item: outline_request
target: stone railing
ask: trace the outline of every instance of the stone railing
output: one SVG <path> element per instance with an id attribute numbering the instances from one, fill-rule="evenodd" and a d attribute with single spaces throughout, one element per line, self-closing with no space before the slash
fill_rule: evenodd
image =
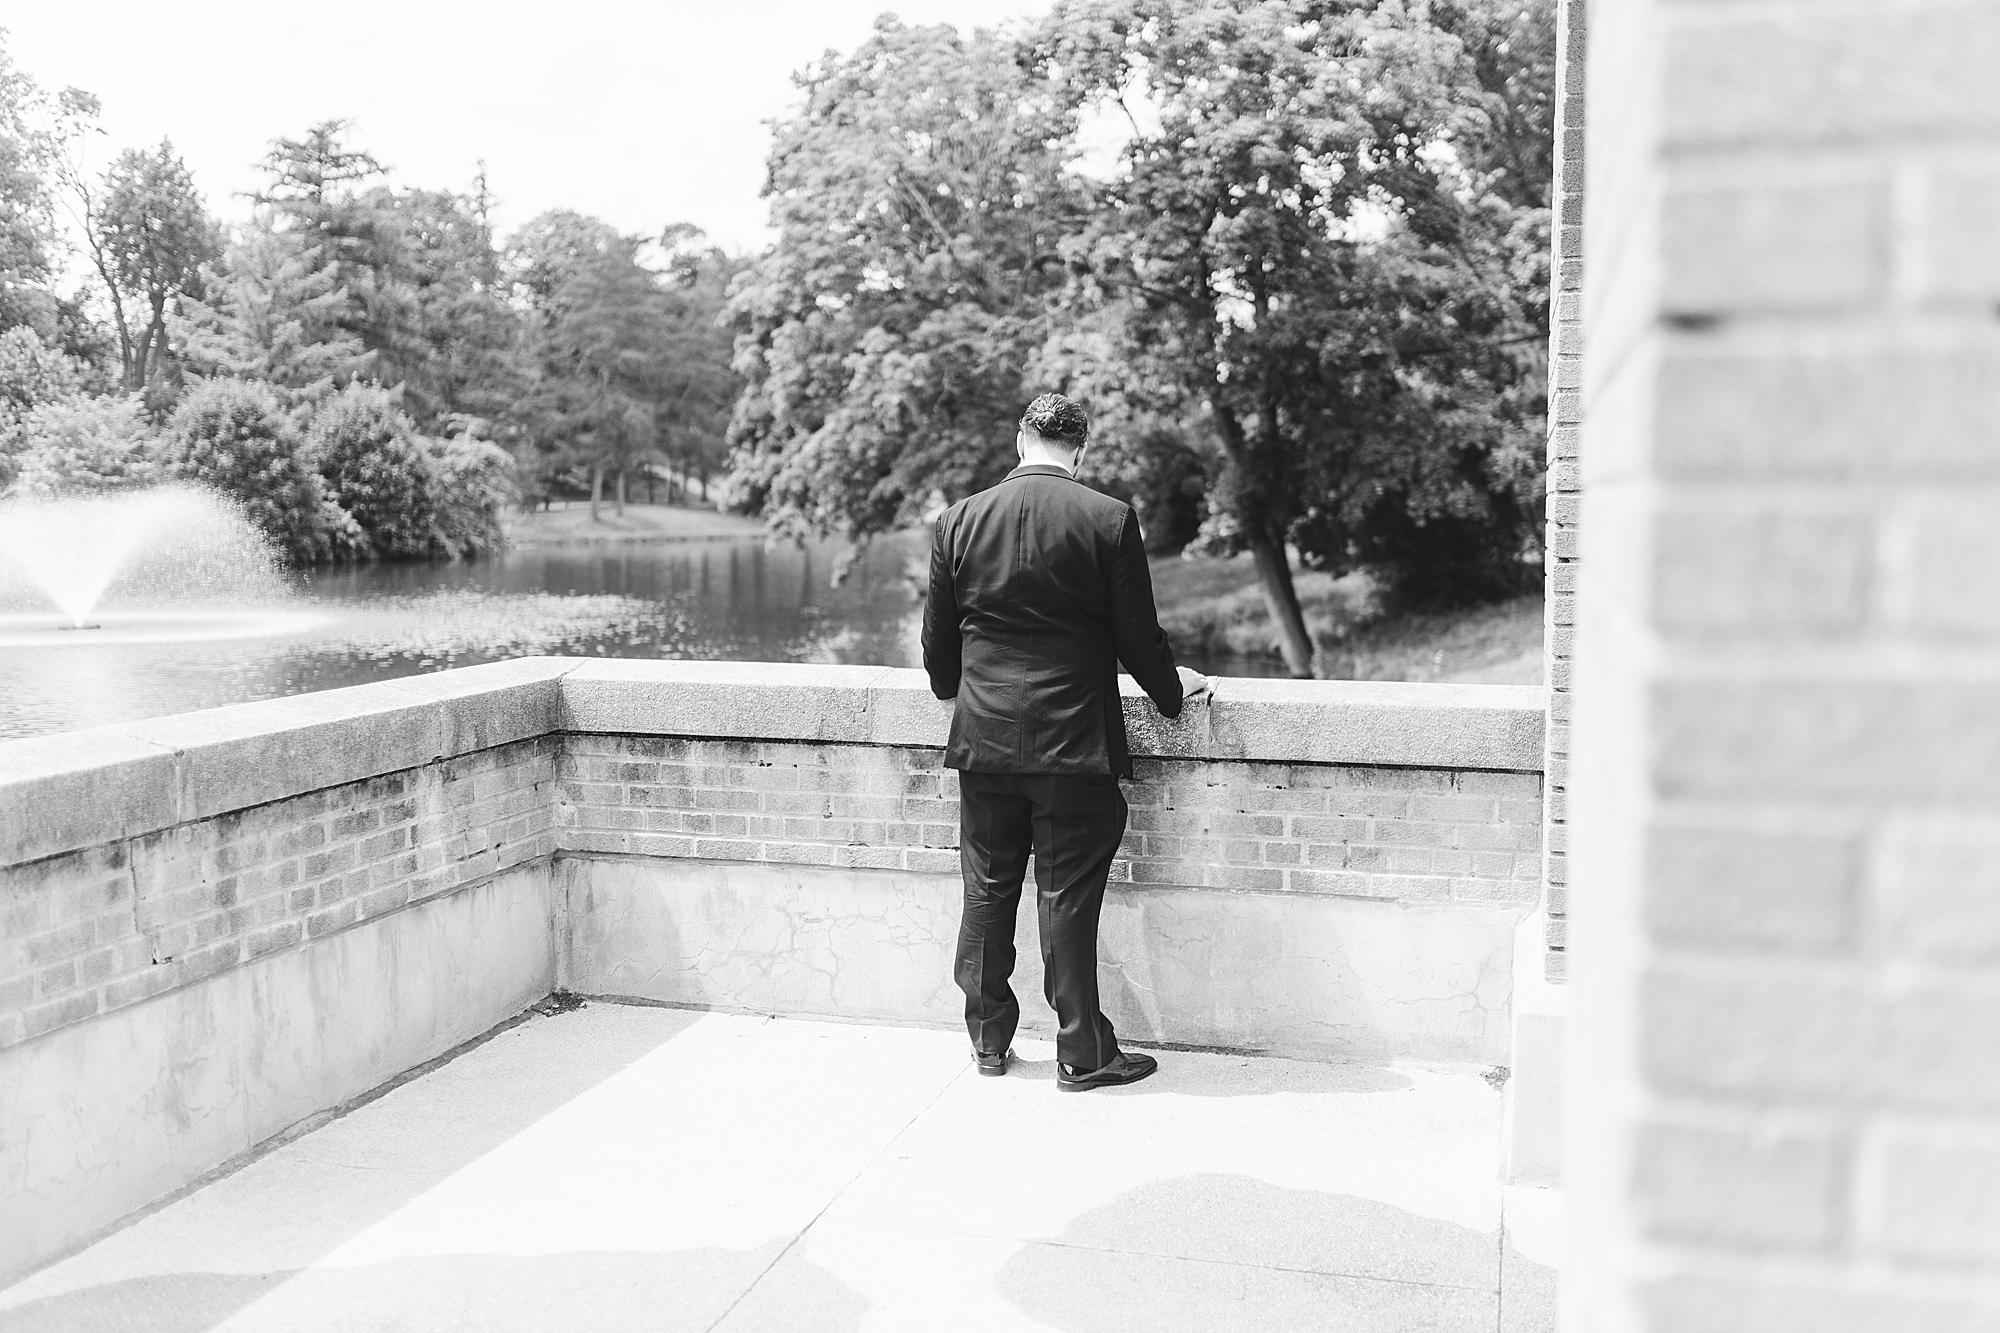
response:
<path id="1" fill-rule="evenodd" d="M 33 1264 L 301 1121 L 477 1035 L 555 989 L 688 1005 L 952 1024 L 960 1007 L 948 961 L 957 917 L 956 776 L 940 765 L 949 707 L 931 698 L 920 672 L 877 668 L 532 659 L 0 745 L 0 1180 L 0 1270 Z M 1535 903 L 1540 867 L 1542 692 L 1530 688 L 1223 680 L 1213 701 L 1166 723 L 1136 694 L 1125 701 L 1139 767 L 1128 835 L 1104 917 L 1105 1002 L 1127 1038 L 1322 1056 L 1505 1062 L 1514 928 Z M 1017 989 L 1044 1019 L 1028 911 Z"/>

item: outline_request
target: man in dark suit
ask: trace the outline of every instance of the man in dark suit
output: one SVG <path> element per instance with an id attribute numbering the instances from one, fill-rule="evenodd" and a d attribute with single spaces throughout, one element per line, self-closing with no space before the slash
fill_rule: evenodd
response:
<path id="1" fill-rule="evenodd" d="M 1140 530 L 1132 508 L 1075 480 L 1088 440 L 1088 420 L 1076 402 L 1046 393 L 1029 405 L 1016 440 L 1021 464 L 996 486 L 953 505 L 937 523 L 923 631 L 924 662 L 937 698 L 956 700 L 944 763 L 961 771 L 961 859 L 966 894 L 954 973 L 967 998 L 967 1024 L 981 1074 L 1004 1074 L 1020 1008 L 1008 982 L 1015 962 L 1015 920 L 1029 853 L 1033 852 L 1046 997 L 1058 1016 L 1058 1084 L 1067 1091 L 1135 1083 L 1158 1067 L 1152 1056 L 1123 1053 L 1100 1007 L 1097 983 L 1098 919 L 1111 863 L 1122 839 L 1128 809 L 1117 781 L 1132 774 L 1117 678 L 1121 662 L 1167 718 L 1208 689 L 1203 677 L 1178 667 L 1157 617 Z"/>

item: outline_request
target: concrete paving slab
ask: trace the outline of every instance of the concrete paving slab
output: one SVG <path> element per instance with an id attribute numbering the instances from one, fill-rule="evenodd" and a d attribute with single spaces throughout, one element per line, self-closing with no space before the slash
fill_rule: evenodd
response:
<path id="1" fill-rule="evenodd" d="M 1494 1327 L 1498 1301 L 1495 1292 L 1345 1277 L 1249 1264 L 1202 1262 L 1062 1243 L 1018 1241 L 824 1217 L 716 1327 L 716 1333 L 962 1333 L 1036 1333 L 1052 1330 L 1209 1333 L 1213 1330 L 1364 1330 L 1369 1333 L 1409 1330 L 1481 1330 Z M 823 1307 L 811 1295 L 836 1290 L 842 1297 Z"/>
<path id="2" fill-rule="evenodd" d="M 522 1333 L 699 1333 L 710 1328 L 782 1253 L 786 1242 L 778 1239 L 745 1250 L 699 1246 L 673 1251 L 569 1251 L 534 1255 L 454 1253 L 405 1256 L 365 1265 L 309 1268 L 209 1328 L 215 1333 L 407 1333 L 411 1330 Z"/>
<path id="3" fill-rule="evenodd" d="M 1503 1199 L 1504 1243 L 1502 1247 L 1500 1333 L 1555 1333 L 1557 1280 L 1561 1260 L 1562 1195 L 1559 1190 L 1533 1186 L 1509 1186 Z"/>
<path id="4" fill-rule="evenodd" d="M 616 1006 L 595 1006 L 535 1020 L 496 1034 L 471 1057 L 454 1060 L 399 1087 L 360 1113 L 339 1118 L 288 1146 L 285 1156 L 340 1165 L 450 1175 L 674 1040 L 705 1017 L 701 1012 Z"/>
<path id="5" fill-rule="evenodd" d="M 321 1259 L 318 1267 L 366 1265 L 426 1254 L 550 1255 L 578 1251 L 667 1253 L 706 1248 L 753 1249 L 801 1230 L 951 1082 L 967 1072 L 967 1062 L 932 1032 L 709 1015 L 523 1130 Z M 549 1029 L 657 1021 L 662 1011 L 605 1005 L 549 1022 Z M 511 1084 L 481 1079 L 483 1097 L 507 1097 Z M 549 1059 L 562 1059 L 562 1045 L 551 1042 Z"/>
<path id="6" fill-rule="evenodd" d="M 1534 1300 L 1555 1230 L 1548 1191 L 1505 1200 L 1521 1225 L 1502 1267 L 1495 1096 L 1474 1074 L 1164 1052 L 1162 1074 L 1129 1090 L 1060 1096 L 1047 1043 L 1023 1041 L 1024 1061 L 1004 1080 L 973 1077 L 962 1034 L 595 1004 L 517 1027 L 0 1294 L 0 1333 L 129 1328 L 167 1333 L 347 1330 L 600 1330 L 1269 1329 L 1537 1329 Z"/>
<path id="7" fill-rule="evenodd" d="M 830 1217 L 900 1223 L 1016 1240 L 1053 1239 L 1123 1251 L 1495 1290 L 1501 1195 L 1494 1168 L 1501 1098 L 1473 1074 L 1160 1051 L 1161 1072 L 1127 1089 L 1055 1097 L 1051 1044 L 1022 1038 L 1010 1077 L 957 1083 L 829 1211 Z"/>
<path id="8" fill-rule="evenodd" d="M 1265 1333 L 1278 1329 L 1312 1333 L 1454 1333 L 1491 1326 L 1496 1299 L 1492 1293 L 1232 1264 L 1200 1263 L 1031 1243 L 1012 1259 L 997 1281 L 1002 1291 L 1048 1327 L 1073 1333 Z"/>

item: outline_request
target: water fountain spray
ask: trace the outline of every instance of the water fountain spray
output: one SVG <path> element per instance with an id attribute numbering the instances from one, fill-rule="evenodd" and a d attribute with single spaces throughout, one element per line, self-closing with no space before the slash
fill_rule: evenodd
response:
<path id="1" fill-rule="evenodd" d="M 290 632 L 314 624 L 318 617 L 283 606 L 291 593 L 272 544 L 231 501 L 205 488 L 173 484 L 138 491 L 0 500 L 0 648 L 92 642 L 147 642 L 242 637 Z"/>

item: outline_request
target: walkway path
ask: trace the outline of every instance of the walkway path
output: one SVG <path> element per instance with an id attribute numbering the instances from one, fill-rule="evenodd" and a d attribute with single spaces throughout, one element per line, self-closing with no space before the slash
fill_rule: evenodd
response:
<path id="1" fill-rule="evenodd" d="M 521 1025 L 0 1294 L 0 1330 L 600 1330 L 832 1331 L 1167 1330 L 1525 1331 L 1550 1329 L 1555 1195 L 1495 1183 L 1500 1097 L 1475 1075 L 1164 1051 L 1162 1074 L 1128 1090 L 1059 1096 L 1048 1046 L 1025 1041 L 1026 1062 L 1002 1080 L 974 1076 L 960 1037 L 947 1033 L 596 1004 Z"/>

